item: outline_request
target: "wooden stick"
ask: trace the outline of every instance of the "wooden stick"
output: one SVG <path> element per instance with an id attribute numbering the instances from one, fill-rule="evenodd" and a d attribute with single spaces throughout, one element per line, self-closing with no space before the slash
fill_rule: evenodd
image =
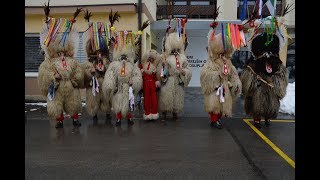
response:
<path id="1" fill-rule="evenodd" d="M 256 75 L 257 75 L 257 79 L 263 82 L 272 88 L 274 87 L 274 86 L 266 81 L 260 76 L 257 74 L 255 72 L 249 65 L 245 66 L 247 67 Z"/>

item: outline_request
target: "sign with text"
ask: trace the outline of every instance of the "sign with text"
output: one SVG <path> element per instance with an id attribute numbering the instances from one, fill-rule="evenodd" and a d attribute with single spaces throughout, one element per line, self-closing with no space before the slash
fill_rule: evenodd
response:
<path id="1" fill-rule="evenodd" d="M 192 71 L 192 78 L 189 84 L 190 87 L 200 87 L 200 73 L 201 69 L 204 65 L 206 62 L 208 58 L 207 49 L 206 51 L 207 43 L 207 39 L 206 34 L 201 34 L 204 36 L 192 36 L 193 34 L 190 36 L 188 36 L 188 39 L 189 43 L 185 52 L 189 65 L 189 66 Z"/>

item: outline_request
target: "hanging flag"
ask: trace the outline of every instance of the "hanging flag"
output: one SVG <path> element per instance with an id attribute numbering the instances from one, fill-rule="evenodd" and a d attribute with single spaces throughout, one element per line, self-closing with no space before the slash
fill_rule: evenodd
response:
<path id="1" fill-rule="evenodd" d="M 54 86 L 54 82 L 52 81 L 49 86 L 48 91 L 48 95 L 47 96 L 49 101 L 52 101 L 54 97 L 54 93 L 55 89 Z"/>
<path id="2" fill-rule="evenodd" d="M 262 18 L 262 10 L 263 0 L 259 0 L 259 17 Z"/>
<path id="3" fill-rule="evenodd" d="M 93 75 L 92 80 L 92 93 L 94 97 L 96 94 L 96 92 L 99 93 L 99 86 L 100 86 L 98 81 L 95 75 L 94 77 Z"/>
<path id="4" fill-rule="evenodd" d="M 177 30 L 176 28 L 178 37 L 180 40 L 181 34 L 181 20 L 182 19 L 178 18 L 176 20 L 177 23 L 176 24 Z"/>
<path id="5" fill-rule="evenodd" d="M 273 16 L 275 15 L 276 5 L 276 0 L 268 0 L 266 3 L 266 5 L 272 17 Z"/>
<path id="6" fill-rule="evenodd" d="M 247 4 L 247 0 L 244 0 L 243 3 L 242 9 L 241 12 L 241 18 L 240 16 L 241 21 L 244 21 L 246 18 Z"/>
<path id="7" fill-rule="evenodd" d="M 133 112 L 134 110 L 134 98 L 133 89 L 131 85 L 129 88 L 129 103 L 130 111 Z"/>

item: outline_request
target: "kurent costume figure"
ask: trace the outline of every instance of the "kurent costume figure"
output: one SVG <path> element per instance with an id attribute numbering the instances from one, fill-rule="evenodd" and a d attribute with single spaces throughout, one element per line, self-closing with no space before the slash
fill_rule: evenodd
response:
<path id="1" fill-rule="evenodd" d="M 141 89 L 142 87 L 142 76 L 139 68 L 138 63 L 134 63 L 135 55 L 135 36 L 132 32 L 124 31 L 116 32 L 116 41 L 114 46 L 113 59 L 108 68 L 106 72 L 102 87 L 103 92 L 106 96 L 106 98 L 112 100 L 112 104 L 113 110 L 116 115 L 116 126 L 121 126 L 121 118 L 126 118 L 128 122 L 128 125 L 133 125 L 134 123 L 132 119 L 133 115 L 132 113 L 134 109 L 134 98 Z"/>
<path id="2" fill-rule="evenodd" d="M 161 112 L 163 116 L 163 120 L 166 120 L 166 116 L 169 111 L 173 114 L 173 118 L 176 119 L 178 113 L 182 111 L 184 104 L 184 87 L 187 87 L 190 81 L 192 76 L 192 72 L 190 68 L 186 57 L 184 53 L 186 48 L 187 42 L 185 31 L 185 27 L 187 20 L 178 18 L 176 21 L 176 27 L 171 30 L 170 23 L 167 29 L 166 34 L 163 41 L 163 56 L 165 60 L 162 63 L 157 72 L 161 78 L 161 86 L 159 96 L 159 107 Z"/>
<path id="3" fill-rule="evenodd" d="M 89 29 L 83 34 L 84 40 L 85 48 L 88 59 L 85 63 L 81 64 L 84 71 L 84 83 L 86 90 L 86 109 L 89 115 L 93 117 L 93 123 L 96 124 L 98 120 L 97 114 L 99 110 L 106 113 L 106 122 L 110 123 L 111 117 L 111 100 L 106 98 L 102 90 L 102 84 L 104 80 L 105 73 L 110 63 L 109 58 L 109 51 L 112 45 L 110 44 L 112 43 L 111 38 L 113 37 L 114 25 L 113 27 L 114 21 L 118 21 L 119 17 L 118 12 L 113 15 L 111 10 L 109 17 L 110 23 L 98 22 L 90 22 L 90 18 L 91 14 L 87 10 L 84 18 L 88 21 L 89 25 Z"/>
<path id="4" fill-rule="evenodd" d="M 147 52 L 146 52 L 143 57 L 141 62 L 140 67 L 142 73 L 143 83 L 144 105 L 144 110 L 143 119 L 146 120 L 155 120 L 159 118 L 158 108 L 157 89 L 161 87 L 160 86 L 159 77 L 157 77 L 157 68 L 159 64 L 161 61 L 161 57 L 159 53 L 155 50 L 151 50 Z"/>
<path id="5" fill-rule="evenodd" d="M 238 25 L 227 23 L 221 24 L 223 33 L 215 34 L 215 29 L 214 29 L 217 25 L 216 21 L 214 24 L 211 24 L 212 30 L 211 28 L 208 34 L 208 60 L 201 70 L 200 75 L 200 81 L 202 90 L 204 94 L 204 105 L 205 111 L 209 113 L 210 117 L 211 126 L 219 129 L 223 128 L 221 121 L 221 117 L 230 117 L 232 114 L 232 108 L 233 102 L 236 97 L 240 95 L 241 91 L 241 82 L 237 72 L 231 61 L 231 57 L 234 51 L 234 48 L 239 48 L 241 44 L 240 43 L 240 37 L 237 43 L 232 44 L 232 39 L 237 39 L 231 35 L 235 35 L 230 33 L 231 34 L 226 33 L 230 27 L 234 30 L 234 27 Z"/>
<path id="6" fill-rule="evenodd" d="M 78 127 L 82 125 L 78 120 L 78 113 L 81 113 L 82 108 L 80 92 L 79 88 L 83 86 L 83 73 L 78 61 L 73 58 L 76 52 L 79 40 L 78 31 L 77 33 L 73 27 L 76 16 L 82 11 L 78 8 L 74 15 L 74 16 L 71 20 L 62 18 L 53 18 L 49 17 L 49 6 L 45 6 L 46 17 L 46 23 L 44 28 L 40 35 L 40 39 L 41 47 L 45 53 L 45 59 L 41 64 L 39 68 L 38 84 L 43 95 L 47 96 L 47 107 L 48 115 L 55 118 L 57 122 L 55 128 L 63 128 L 64 112 L 70 115 L 73 120 L 73 126 Z"/>
<path id="7" fill-rule="evenodd" d="M 252 34 L 249 40 L 253 56 L 248 61 L 240 77 L 243 85 L 243 93 L 245 97 L 245 112 L 254 118 L 254 124 L 257 128 L 261 128 L 260 120 L 264 117 L 266 126 L 270 126 L 270 119 L 277 117 L 280 106 L 280 100 L 285 96 L 288 83 L 288 73 L 286 67 L 284 66 L 286 59 L 281 59 L 279 52 L 286 48 L 288 35 L 283 24 L 284 20 L 283 17 L 279 18 L 269 16 L 269 17 L 262 19 L 262 23 L 259 19 L 252 23 Z"/>

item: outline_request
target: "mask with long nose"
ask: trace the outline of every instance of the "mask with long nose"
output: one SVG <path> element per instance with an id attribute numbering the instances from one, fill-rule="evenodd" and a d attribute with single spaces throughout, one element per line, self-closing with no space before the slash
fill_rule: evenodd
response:
<path id="1" fill-rule="evenodd" d="M 103 61 L 101 53 L 98 53 L 97 58 L 97 62 L 96 69 L 101 72 L 105 70 L 104 69 Z"/>
<path id="2" fill-rule="evenodd" d="M 126 62 L 128 59 L 126 55 L 121 55 L 120 60 L 121 58 L 122 65 L 121 72 L 121 76 L 125 76 L 126 75 L 125 66 Z"/>
<path id="3" fill-rule="evenodd" d="M 173 49 L 170 54 L 175 56 L 176 62 L 176 68 L 179 68 L 177 69 L 182 68 L 180 66 L 180 62 L 178 56 L 180 53 L 179 54 L 179 49 Z"/>

